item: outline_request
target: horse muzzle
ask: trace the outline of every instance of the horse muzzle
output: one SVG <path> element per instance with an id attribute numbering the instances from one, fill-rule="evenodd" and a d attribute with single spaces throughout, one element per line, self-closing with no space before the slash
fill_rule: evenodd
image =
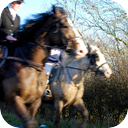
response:
<path id="1" fill-rule="evenodd" d="M 96 75 L 98 75 L 103 78 L 110 78 L 110 77 L 112 74 L 112 70 L 110 69 L 106 70 L 108 71 L 104 71 L 100 70 L 96 71 Z"/>
<path id="2" fill-rule="evenodd" d="M 75 58 L 78 59 L 85 57 L 85 56 L 88 52 L 88 50 L 86 49 L 82 50 L 84 49 L 78 49 L 77 51 L 76 49 L 76 54 Z"/>
<path id="3" fill-rule="evenodd" d="M 112 75 L 112 70 L 110 69 L 105 72 L 104 73 L 105 77 L 108 78 Z"/>

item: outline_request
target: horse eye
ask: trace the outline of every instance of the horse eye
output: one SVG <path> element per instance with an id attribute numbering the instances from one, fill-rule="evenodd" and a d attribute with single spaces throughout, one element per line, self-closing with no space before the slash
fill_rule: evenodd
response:
<path id="1" fill-rule="evenodd" d="M 96 60 L 99 60 L 99 58 L 98 54 L 92 54 L 92 58 Z"/>
<path id="2" fill-rule="evenodd" d="M 92 54 L 92 58 L 96 58 L 96 54 Z"/>
<path id="3" fill-rule="evenodd" d="M 90 64 L 93 65 L 96 63 L 97 60 L 98 62 L 99 58 L 97 54 L 93 54 L 91 55 Z"/>
<path id="4" fill-rule="evenodd" d="M 92 58 L 90 60 L 90 64 L 93 65 L 94 65 L 96 61 L 94 60 L 96 59 Z"/>
<path id="5" fill-rule="evenodd" d="M 60 23 L 61 28 L 68 28 L 64 23 Z"/>

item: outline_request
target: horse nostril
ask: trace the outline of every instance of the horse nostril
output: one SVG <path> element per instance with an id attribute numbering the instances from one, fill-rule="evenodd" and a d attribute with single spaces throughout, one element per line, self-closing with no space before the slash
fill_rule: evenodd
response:
<path id="1" fill-rule="evenodd" d="M 80 50 L 80 53 L 83 53 L 83 50 Z"/>
<path id="2" fill-rule="evenodd" d="M 109 78 L 111 76 L 112 72 L 108 71 L 106 71 L 105 74 L 106 77 Z"/>
<path id="3" fill-rule="evenodd" d="M 106 72 L 106 74 L 111 74 L 108 72 Z"/>

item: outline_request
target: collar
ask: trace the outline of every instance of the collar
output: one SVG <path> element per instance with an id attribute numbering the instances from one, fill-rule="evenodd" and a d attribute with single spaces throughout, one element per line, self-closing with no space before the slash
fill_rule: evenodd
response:
<path id="1" fill-rule="evenodd" d="M 12 16 L 12 19 L 15 20 L 16 14 L 17 12 L 12 8 L 10 4 L 9 3 L 8 8 Z"/>

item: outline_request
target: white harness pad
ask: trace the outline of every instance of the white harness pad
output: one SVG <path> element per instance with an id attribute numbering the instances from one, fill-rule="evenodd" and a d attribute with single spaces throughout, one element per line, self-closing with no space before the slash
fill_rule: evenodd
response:
<path id="1" fill-rule="evenodd" d="M 50 75 L 53 67 L 57 64 L 55 63 L 47 63 L 49 62 L 45 63 L 45 73 L 48 75 Z"/>

